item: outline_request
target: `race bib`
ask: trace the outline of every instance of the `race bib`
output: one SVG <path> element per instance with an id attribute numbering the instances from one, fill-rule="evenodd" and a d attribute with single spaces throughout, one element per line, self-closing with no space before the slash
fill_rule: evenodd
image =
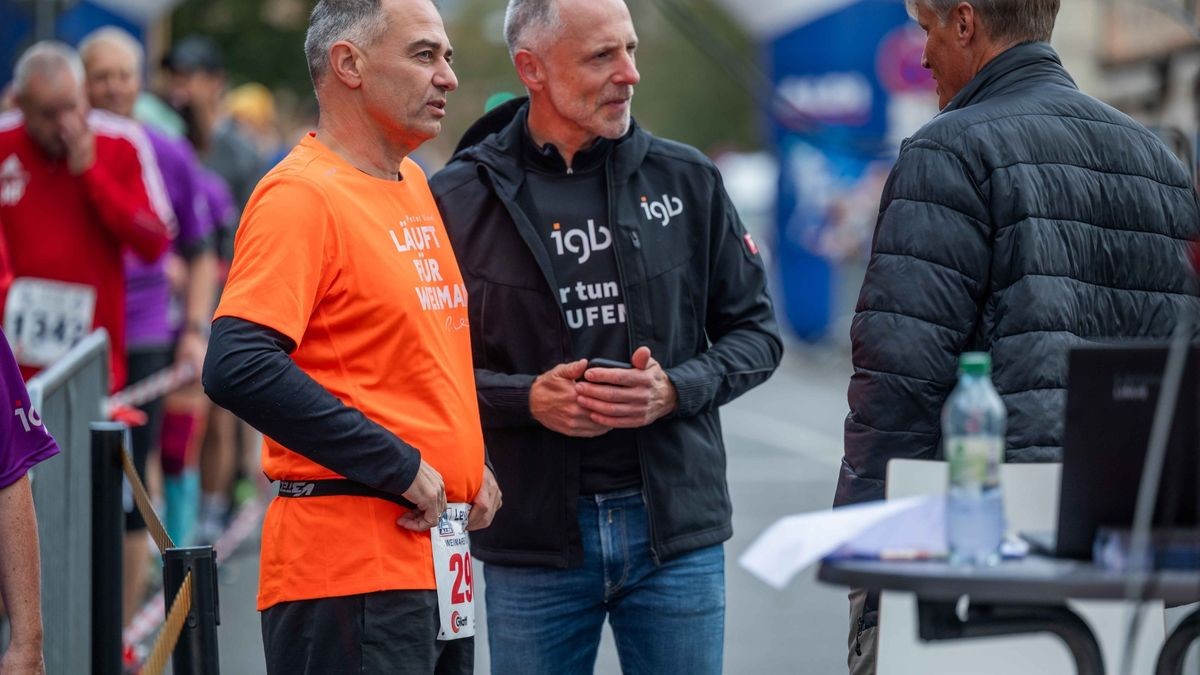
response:
<path id="1" fill-rule="evenodd" d="M 4 329 L 17 360 L 22 366 L 45 367 L 61 357 L 90 332 L 93 322 L 96 296 L 95 289 L 86 285 L 26 277 L 15 279 L 8 293 L 4 315 Z"/>
<path id="2" fill-rule="evenodd" d="M 475 636 L 475 616 L 473 600 L 472 563 L 466 526 L 470 505 L 452 502 L 441 516 L 437 525 L 430 530 L 437 588 L 440 622 L 439 640 L 451 640 Z"/>

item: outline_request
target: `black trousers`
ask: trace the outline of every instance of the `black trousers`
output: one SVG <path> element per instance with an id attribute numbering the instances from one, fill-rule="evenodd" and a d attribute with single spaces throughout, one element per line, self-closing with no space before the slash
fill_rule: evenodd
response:
<path id="1" fill-rule="evenodd" d="M 139 477 L 145 482 L 147 459 L 160 436 L 164 414 L 164 399 L 160 397 L 140 407 L 147 416 L 147 424 L 130 430 L 132 460 Z M 173 358 L 173 350 L 170 346 L 129 348 L 127 356 L 127 380 L 130 385 L 135 384 L 149 376 L 171 365 Z M 134 507 L 132 511 L 126 513 L 125 528 L 127 532 L 145 530 L 147 526 L 138 508 Z"/>
<path id="2" fill-rule="evenodd" d="M 439 622 L 436 591 L 384 591 L 366 594 L 280 603 L 261 612 L 261 620 L 268 675 L 339 675 L 343 674 L 392 675 L 470 675 L 474 665 L 474 638 L 465 638 L 449 641 L 438 641 Z"/>

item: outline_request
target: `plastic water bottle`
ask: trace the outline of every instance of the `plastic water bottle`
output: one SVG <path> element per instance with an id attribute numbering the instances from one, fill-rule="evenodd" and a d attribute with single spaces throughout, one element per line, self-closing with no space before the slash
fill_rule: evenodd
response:
<path id="1" fill-rule="evenodd" d="M 946 531 L 951 563 L 963 565 L 992 565 L 998 562 L 1006 525 L 999 474 L 1005 443 L 1006 408 L 991 382 L 991 359 L 987 353 L 969 352 L 961 355 L 959 365 L 959 382 L 945 403 L 942 413 L 942 431 L 945 458 L 949 465 L 949 480 L 946 510 Z"/>

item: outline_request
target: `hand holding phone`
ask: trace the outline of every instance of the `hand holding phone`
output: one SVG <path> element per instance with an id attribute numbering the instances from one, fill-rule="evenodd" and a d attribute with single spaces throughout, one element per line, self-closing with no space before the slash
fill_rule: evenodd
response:
<path id="1" fill-rule="evenodd" d="M 583 381 L 576 384 L 578 405 L 590 412 L 590 418 L 595 423 L 616 428 L 633 428 L 645 426 L 676 409 L 678 402 L 677 392 L 660 364 L 652 358 L 650 348 L 641 345 L 633 354 L 630 363 L 595 358 L 588 362 Z M 586 375 L 594 367 L 596 372 Z"/>
<path id="2" fill-rule="evenodd" d="M 588 359 L 587 369 L 598 368 L 611 368 L 626 369 L 633 368 L 631 364 L 627 362 L 614 360 L 603 358 Z"/>

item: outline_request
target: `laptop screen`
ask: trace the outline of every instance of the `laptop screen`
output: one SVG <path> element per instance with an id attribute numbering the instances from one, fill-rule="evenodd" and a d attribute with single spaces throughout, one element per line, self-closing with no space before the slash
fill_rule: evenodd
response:
<path id="1" fill-rule="evenodd" d="M 1166 345 L 1083 347 L 1070 352 L 1064 434 L 1063 464 L 1056 552 L 1059 557 L 1090 559 L 1098 527 L 1131 528 L 1146 453 L 1166 361 Z M 1200 441 L 1200 402 L 1196 393 L 1200 376 L 1200 348 L 1191 347 L 1176 405 L 1153 521 L 1155 527 L 1194 527 L 1197 523 Z"/>

